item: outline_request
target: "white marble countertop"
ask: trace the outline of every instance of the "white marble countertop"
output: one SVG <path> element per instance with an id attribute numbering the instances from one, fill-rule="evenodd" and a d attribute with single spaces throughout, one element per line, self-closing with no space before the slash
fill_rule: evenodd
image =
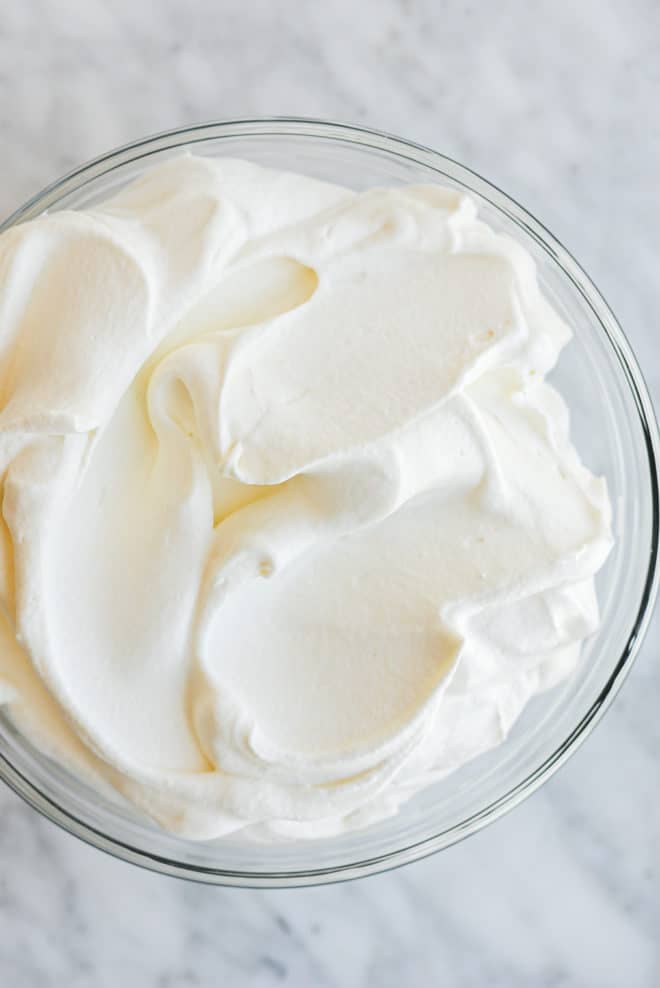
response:
<path id="1" fill-rule="evenodd" d="M 84 159 L 143 134 L 203 119 L 276 113 L 336 118 L 383 128 L 434 146 L 489 176 L 538 215 L 575 253 L 607 296 L 637 350 L 656 399 L 660 400 L 660 365 L 656 345 L 660 299 L 660 5 L 654 0 L 456 2 L 452 0 L 335 0 L 331 3 L 224 0 L 24 0 L 3 6 L 0 30 L 0 213 L 4 215 L 44 184 Z M 624 691 L 590 741 L 536 796 L 488 830 L 449 851 L 395 872 L 342 886 L 271 893 L 208 888 L 159 877 L 113 860 L 60 832 L 0 786 L 0 985 L 10 987 L 269 985 L 483 988 L 652 988 L 660 984 L 660 719 L 658 715 L 660 626 L 656 620 Z"/>

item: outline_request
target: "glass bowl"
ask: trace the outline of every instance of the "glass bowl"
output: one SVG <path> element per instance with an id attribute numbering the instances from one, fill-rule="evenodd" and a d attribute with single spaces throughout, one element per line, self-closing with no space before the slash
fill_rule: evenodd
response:
<path id="1" fill-rule="evenodd" d="M 34 749 L 0 713 L 0 774 L 11 787 L 44 815 L 77 836 L 118 857 L 163 873 L 220 884 L 271 887 L 320 883 L 361 876 L 418 859 L 474 833 L 520 802 L 546 780 L 583 741 L 614 697 L 635 658 L 650 617 L 656 589 L 658 542 L 658 433 L 648 392 L 627 340 L 604 300 L 573 258 L 538 221 L 494 186 L 449 158 L 406 141 L 366 129 L 301 119 L 260 119 L 207 124 L 174 131 L 138 141 L 82 166 L 31 199 L 0 226 L 0 231 L 49 210 L 86 207 L 109 196 L 151 164 L 188 149 L 202 155 L 243 157 L 268 166 L 301 172 L 358 189 L 384 184 L 437 183 L 467 191 L 477 200 L 484 220 L 515 237 L 535 257 L 543 290 L 575 333 L 552 377 L 571 408 L 573 437 L 590 470 L 606 476 L 613 505 L 616 545 L 597 580 L 603 622 L 598 633 L 585 644 L 579 666 L 569 680 L 532 700 L 504 743 L 411 799 L 394 818 L 336 838 L 276 845 L 252 844 L 229 838 L 205 843 L 191 842 L 160 831 L 130 807 L 97 792 Z"/>

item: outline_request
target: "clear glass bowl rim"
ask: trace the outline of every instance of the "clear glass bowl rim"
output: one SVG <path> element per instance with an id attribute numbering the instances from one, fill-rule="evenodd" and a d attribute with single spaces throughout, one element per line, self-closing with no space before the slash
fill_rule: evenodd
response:
<path id="1" fill-rule="evenodd" d="M 229 869 L 195 866 L 188 862 L 153 854 L 112 837 L 82 820 L 64 806 L 54 801 L 15 767 L 0 749 L 0 777 L 35 810 L 83 841 L 118 858 L 157 872 L 210 884 L 250 887 L 292 887 L 342 881 L 386 870 L 420 859 L 472 835 L 510 810 L 546 782 L 588 736 L 611 703 L 625 679 L 638 652 L 651 618 L 659 584 L 658 553 L 660 509 L 658 483 L 660 440 L 652 402 L 639 365 L 617 319 L 590 278 L 566 248 L 521 205 L 477 173 L 448 156 L 402 138 L 365 127 L 311 118 L 277 116 L 213 121 L 161 132 L 120 146 L 76 168 L 34 195 L 0 224 L 0 233 L 43 212 L 72 192 L 116 168 L 159 151 L 172 150 L 212 140 L 236 136 L 311 138 L 357 145 L 411 160 L 457 181 L 462 181 L 523 229 L 552 257 L 585 301 L 610 344 L 633 397 L 642 431 L 649 471 L 652 524 L 647 573 L 629 638 L 600 694 L 577 725 L 564 740 L 526 779 L 460 824 L 420 841 L 362 861 L 326 868 L 269 872 L 242 872 Z"/>

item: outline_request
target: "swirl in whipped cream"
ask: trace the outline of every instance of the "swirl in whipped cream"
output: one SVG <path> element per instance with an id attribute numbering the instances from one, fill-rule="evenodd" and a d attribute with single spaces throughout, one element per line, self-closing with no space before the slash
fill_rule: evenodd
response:
<path id="1" fill-rule="evenodd" d="M 411 794 L 502 740 L 529 697 L 568 674 L 599 619 L 593 579 L 612 545 L 606 485 L 583 468 L 569 438 L 567 409 L 545 378 L 571 334 L 538 290 L 533 261 L 519 245 L 480 222 L 470 198 L 435 186 L 352 191 L 243 162 L 184 156 L 155 167 L 104 204 L 84 212 L 61 211 L 12 228 L 0 238 L 0 446 L 3 486 L 0 550 L 0 590 L 3 605 L 0 692 L 20 730 L 45 752 L 99 785 L 113 787 L 167 829 L 191 838 L 211 838 L 232 832 L 272 839 L 336 834 L 390 814 Z"/>

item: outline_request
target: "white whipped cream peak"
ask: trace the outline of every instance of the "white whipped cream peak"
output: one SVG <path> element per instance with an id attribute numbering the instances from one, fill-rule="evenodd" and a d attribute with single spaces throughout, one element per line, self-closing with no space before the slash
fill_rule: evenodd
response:
<path id="1" fill-rule="evenodd" d="M 521 246 L 482 223 L 470 198 L 435 186 L 353 191 L 241 161 L 185 156 L 158 164 L 107 202 L 84 212 L 59 211 L 11 229 L 0 237 L 0 458 L 2 462 L 0 696 L 25 734 L 55 758 L 100 785 L 111 785 L 166 828 L 192 838 L 209 838 L 232 832 L 266 839 L 327 836 L 389 814 L 413 792 L 502 740 L 529 697 L 568 674 L 599 619 L 593 579 L 612 545 L 606 485 L 583 468 L 569 440 L 568 411 L 546 379 L 571 333 L 539 291 L 533 262 Z"/>

